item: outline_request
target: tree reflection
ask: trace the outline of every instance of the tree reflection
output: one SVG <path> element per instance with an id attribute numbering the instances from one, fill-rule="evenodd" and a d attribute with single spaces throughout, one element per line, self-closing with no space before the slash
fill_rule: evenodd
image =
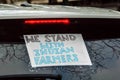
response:
<path id="1" fill-rule="evenodd" d="M 109 69 L 115 66 L 115 62 L 119 59 L 120 51 L 120 39 L 111 39 L 109 40 L 105 40 L 91 41 L 87 41 L 85 42 L 91 59 L 93 65 L 91 66 L 72 66 L 56 67 L 52 67 L 36 68 L 32 68 L 30 65 L 29 59 L 26 47 L 24 44 L 1 44 L 0 47 L 0 63 L 7 63 L 13 61 L 21 61 L 28 65 L 29 70 L 33 72 L 35 71 L 37 72 L 43 70 L 49 69 L 49 70 L 51 69 L 53 73 L 61 74 L 63 76 L 63 80 L 67 79 L 66 78 L 66 76 L 70 76 L 69 77 L 71 80 L 78 77 L 79 79 L 80 80 L 91 80 L 91 75 L 97 73 L 98 70 L 101 71 L 105 69 Z M 71 76 L 68 75 L 73 75 Z"/>

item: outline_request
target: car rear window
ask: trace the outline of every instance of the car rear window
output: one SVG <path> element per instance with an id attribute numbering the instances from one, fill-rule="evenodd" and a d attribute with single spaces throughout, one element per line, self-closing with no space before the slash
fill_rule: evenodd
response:
<path id="1" fill-rule="evenodd" d="M 21 75 L 30 74 L 28 75 L 37 74 L 44 74 L 61 75 L 62 79 L 63 80 L 112 80 L 114 79 L 119 80 L 120 78 L 119 76 L 120 70 L 119 66 L 120 62 L 119 56 L 120 52 L 120 43 L 118 26 L 120 25 L 119 23 L 119 19 L 71 19 L 69 24 L 25 24 L 24 22 L 30 19 L 16 19 L 10 20 L 4 19 L 6 20 L 0 20 L 0 46 L 0 76 L 10 75 L 14 75 L 23 74 Z M 32 68 L 30 62 L 25 44 L 23 37 L 23 35 L 28 34 L 49 34 L 51 33 L 55 34 L 64 33 L 82 33 L 85 41 L 86 46 L 92 62 L 92 66 L 62 66 L 50 67 Z M 36 19 L 31 19 L 34 20 Z M 109 23 L 112 22 L 114 23 Z"/>

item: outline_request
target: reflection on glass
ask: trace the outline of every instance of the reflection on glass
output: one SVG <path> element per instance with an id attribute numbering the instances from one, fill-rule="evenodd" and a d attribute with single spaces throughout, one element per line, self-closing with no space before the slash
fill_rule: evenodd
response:
<path id="1" fill-rule="evenodd" d="M 120 39 L 109 39 L 111 40 L 107 40 L 89 41 L 85 41 L 90 57 L 92 61 L 93 66 L 73 66 L 55 67 L 50 67 L 36 68 L 32 68 L 30 64 L 28 55 L 25 44 L 0 44 L 0 75 L 11 74 L 38 74 L 36 73 L 43 74 L 61 74 L 63 80 L 115 80 L 113 79 L 119 80 L 120 78 L 119 76 L 120 72 L 120 61 L 119 57 L 120 53 Z"/>

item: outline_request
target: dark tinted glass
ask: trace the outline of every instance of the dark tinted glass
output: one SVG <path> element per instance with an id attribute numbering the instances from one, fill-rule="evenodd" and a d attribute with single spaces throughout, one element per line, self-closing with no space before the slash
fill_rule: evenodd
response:
<path id="1" fill-rule="evenodd" d="M 87 19 L 83 20 L 79 19 L 78 20 L 70 19 L 71 21 L 72 22 L 68 25 L 49 25 L 26 25 L 24 24 L 24 20 L 7 20 L 7 22 L 6 24 L 6 20 L 1 20 L 0 26 L 0 43 L 1 41 L 0 48 L 0 76 L 11 75 L 15 75 L 22 74 L 22 76 L 26 74 L 30 74 L 28 75 L 35 74 L 45 74 L 60 75 L 62 76 L 62 80 L 115 80 L 120 80 L 119 73 L 120 75 L 120 52 L 119 25 L 120 25 L 119 20 L 113 20 L 115 19 L 108 20 L 104 20 L 104 22 L 102 23 L 103 20 L 93 19 L 91 20 Z M 52 33 L 56 34 L 57 33 L 82 33 L 85 41 L 86 46 L 93 64 L 92 66 L 77 66 L 51 67 L 33 68 L 31 67 L 29 59 L 27 50 L 22 36 L 25 34 L 34 34 L 32 33 L 41 34 L 48 33 Z M 87 22 L 88 24 L 85 23 Z"/>

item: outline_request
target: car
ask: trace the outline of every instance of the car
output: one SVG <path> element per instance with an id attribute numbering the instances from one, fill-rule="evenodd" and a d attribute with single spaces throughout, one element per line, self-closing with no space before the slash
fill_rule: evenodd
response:
<path id="1" fill-rule="evenodd" d="M 119 65 L 120 44 L 120 27 L 119 29 L 120 23 L 120 12 L 110 9 L 99 8 L 93 7 L 78 7 L 55 5 L 56 6 L 48 5 L 42 5 L 28 4 L 31 6 L 27 7 L 23 6 L 18 6 L 5 4 L 1 4 L 0 7 L 0 43 L 1 41 L 0 48 L 0 79 L 3 80 L 23 80 L 27 79 L 27 80 L 31 79 L 36 80 L 114 80 L 114 79 L 118 80 L 120 79 L 119 75 L 120 71 Z M 67 34 L 65 33 L 74 34 L 82 34 L 89 54 L 92 62 L 92 66 L 61 66 L 45 67 L 35 68 L 31 67 L 30 62 L 28 55 L 28 54 L 24 40 L 23 35 L 32 34 Z"/>

